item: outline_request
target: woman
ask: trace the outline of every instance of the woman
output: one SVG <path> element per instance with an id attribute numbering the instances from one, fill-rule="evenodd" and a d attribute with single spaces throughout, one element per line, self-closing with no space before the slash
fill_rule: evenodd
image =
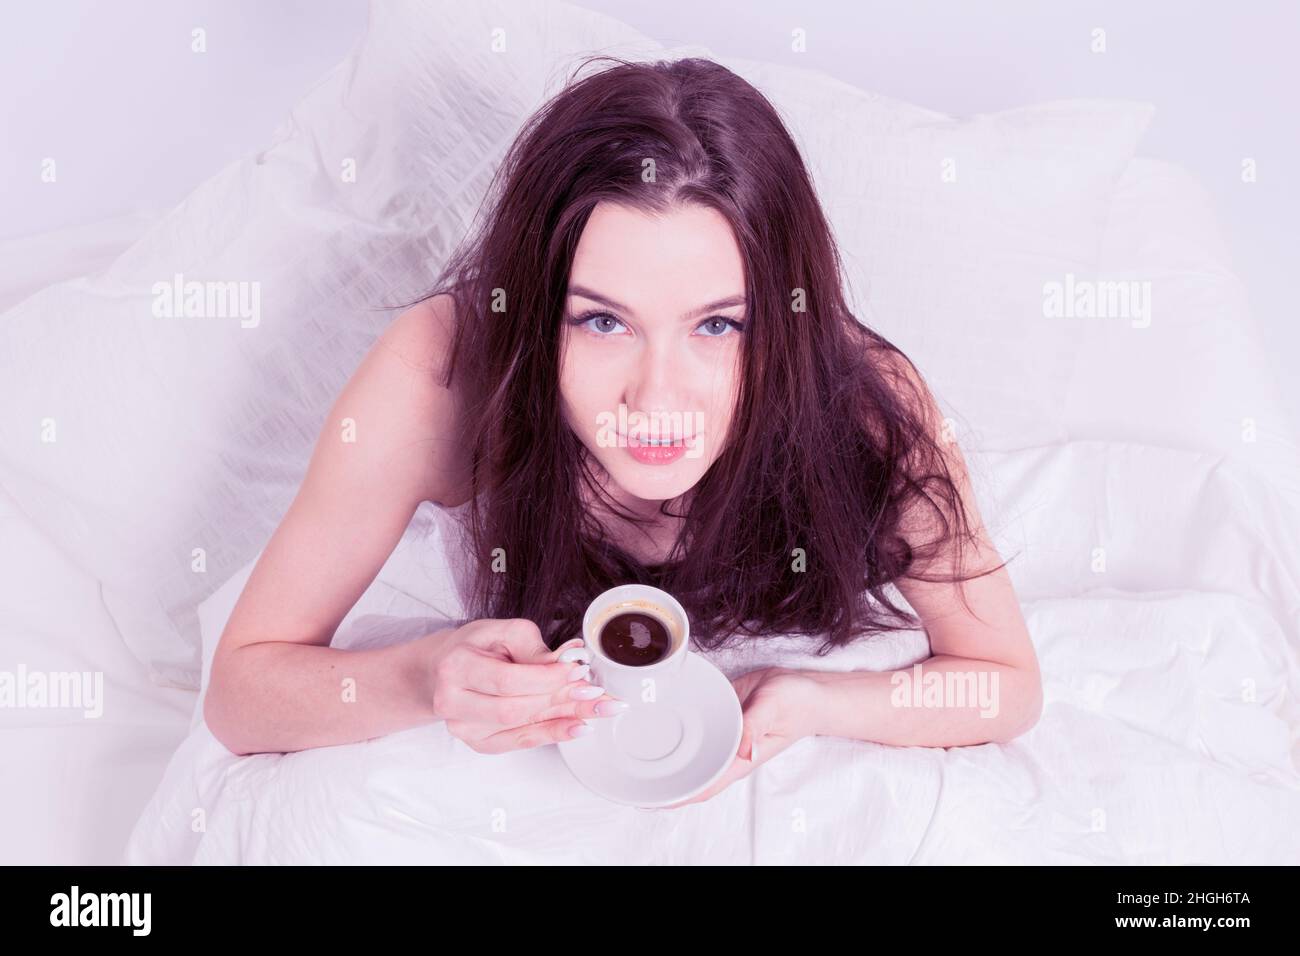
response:
<path id="1" fill-rule="evenodd" d="M 435 294 L 398 316 L 365 359 L 333 407 L 300 491 L 252 573 L 216 652 L 204 714 L 212 731 L 234 752 L 285 751 L 358 741 L 439 719 L 476 751 L 494 753 L 564 740 L 620 707 L 573 660 L 582 611 L 593 596 L 618 583 L 647 582 L 671 592 L 691 613 L 694 639 L 702 647 L 778 634 L 825 635 L 824 651 L 892 628 L 924 626 L 933 652 L 918 673 L 816 673 L 771 667 L 736 679 L 746 730 L 734 764 L 703 800 L 805 735 L 832 734 L 896 745 L 952 746 L 1011 739 L 1036 722 L 1042 695 L 1036 657 L 1009 577 L 976 513 L 963 460 L 920 376 L 900 351 L 855 320 L 843 300 L 839 257 L 800 154 L 773 108 L 752 86 L 716 63 L 692 59 L 651 64 L 621 62 L 573 82 L 526 123 L 495 177 L 486 214 L 440 275 Z M 398 646 L 349 652 L 327 646 L 341 619 L 368 587 L 422 501 L 462 511 L 474 574 L 471 621 Z M 996 707 L 901 691 L 902 682 L 926 678 L 927 691 L 976 679 L 997 689 Z M 892 584 L 917 616 L 890 601 Z"/>

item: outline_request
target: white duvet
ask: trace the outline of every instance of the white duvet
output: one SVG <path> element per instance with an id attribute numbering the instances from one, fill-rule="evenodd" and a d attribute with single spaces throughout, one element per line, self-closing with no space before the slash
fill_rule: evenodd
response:
<path id="1" fill-rule="evenodd" d="M 1047 701 L 1039 725 L 1010 744 L 954 748 L 898 748 L 842 738 L 806 738 L 711 800 L 672 810 L 642 810 L 608 803 L 574 780 L 553 746 L 502 755 L 478 755 L 436 723 L 363 743 L 288 754 L 234 758 L 199 722 L 176 754 L 128 844 L 128 863 L 271 864 L 368 863 L 1300 863 L 1300 779 L 1295 760 L 1300 592 L 1300 507 L 1271 480 L 1216 456 L 1138 444 L 1073 442 L 1050 447 L 970 456 L 983 506 L 1011 568 L 1042 663 Z M 452 587 L 428 573 L 432 505 L 425 505 L 378 580 L 335 638 L 339 646 L 404 638 L 456 615 Z M 924 633 L 902 632 L 816 659 L 807 640 L 790 639 L 710 656 L 729 677 L 768 663 L 840 669 L 893 669 L 929 655 Z M 209 646 L 242 584 L 237 579 L 214 598 L 203 628 Z"/>

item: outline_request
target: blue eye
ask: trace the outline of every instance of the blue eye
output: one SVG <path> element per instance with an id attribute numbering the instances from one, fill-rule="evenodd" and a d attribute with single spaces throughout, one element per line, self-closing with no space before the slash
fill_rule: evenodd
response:
<path id="1" fill-rule="evenodd" d="M 735 320 L 727 319 L 720 316 L 708 318 L 698 326 L 697 331 L 705 328 L 704 337 L 723 337 L 731 333 L 743 331 L 745 323 Z"/>
<path id="2" fill-rule="evenodd" d="M 578 327 L 584 327 L 599 337 L 610 337 L 628 330 L 623 322 L 610 314 L 602 311 L 590 311 L 568 318 L 569 324 Z M 716 315 L 703 321 L 696 329 L 703 337 L 718 338 L 743 331 L 746 323 Z"/>
<path id="3" fill-rule="evenodd" d="M 586 327 L 599 336 L 609 336 L 614 334 L 619 327 L 626 328 L 621 321 L 605 312 L 596 311 L 584 313 L 578 316 L 570 318 L 570 324 L 580 327 Z"/>

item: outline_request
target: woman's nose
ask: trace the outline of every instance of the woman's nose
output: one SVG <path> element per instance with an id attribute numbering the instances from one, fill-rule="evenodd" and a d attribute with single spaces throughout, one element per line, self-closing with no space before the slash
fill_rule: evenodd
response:
<path id="1" fill-rule="evenodd" d="M 689 387 L 688 374 L 680 357 L 672 349 L 651 344 L 643 352 L 638 360 L 634 382 L 631 383 L 628 405 L 643 411 L 681 411 L 680 399 Z"/>

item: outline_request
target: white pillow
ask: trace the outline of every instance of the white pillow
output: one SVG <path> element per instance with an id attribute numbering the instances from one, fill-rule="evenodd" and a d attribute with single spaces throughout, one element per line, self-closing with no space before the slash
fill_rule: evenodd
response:
<path id="1" fill-rule="evenodd" d="M 920 368 L 968 450 L 1006 450 L 1064 441 L 1063 412 L 1082 329 L 1044 316 L 1044 284 L 1064 277 L 1095 278 L 1111 195 L 1154 111 L 1150 104 L 1092 100 L 1061 101 L 962 119 L 892 101 L 814 73 L 774 65 L 725 60 L 774 100 L 800 143 L 837 236 L 859 318 L 899 345 Z"/>
<path id="2" fill-rule="evenodd" d="M 293 498 L 332 400 L 393 313 L 383 308 L 420 296 L 470 224 L 493 170 L 526 117 L 558 89 L 580 55 L 599 50 L 637 59 L 666 53 L 616 20 L 564 4 L 399 2 L 373 4 L 368 33 L 355 52 L 302 100 L 267 149 L 222 171 L 200 187 L 107 270 L 39 293 L 2 317 L 0 348 L 12 373 L 0 388 L 0 483 L 36 523 L 103 584 L 103 597 L 125 640 L 158 682 L 197 688 L 202 672 L 197 604 L 256 555 Z M 994 447 L 1057 437 L 1068 354 L 1054 328 L 1026 313 L 1026 283 L 1065 268 L 1094 270 L 1100 211 L 1149 114 L 1146 106 L 1059 104 L 962 122 L 867 94 L 815 72 L 722 60 L 769 88 L 805 146 L 859 292 L 871 284 L 865 316 L 912 353 L 941 396 Z M 177 274 L 185 281 L 237 282 L 249 308 L 210 318 L 167 318 L 153 312 Z M 958 160 L 956 185 L 941 182 L 938 163 L 949 154 Z"/>
<path id="3" fill-rule="evenodd" d="M 1167 162 L 1143 158 L 1132 161 L 1119 182 L 1104 236 L 1100 269 L 1105 282 L 1146 284 L 1147 315 L 1063 319 L 1079 329 L 1080 350 L 1063 420 L 1072 438 L 1139 441 L 1209 452 L 1238 459 L 1264 472 L 1270 480 L 1300 496 L 1300 451 L 1269 367 L 1264 340 L 1250 312 L 1246 290 L 1236 274 L 1205 189 L 1188 171 Z"/>

